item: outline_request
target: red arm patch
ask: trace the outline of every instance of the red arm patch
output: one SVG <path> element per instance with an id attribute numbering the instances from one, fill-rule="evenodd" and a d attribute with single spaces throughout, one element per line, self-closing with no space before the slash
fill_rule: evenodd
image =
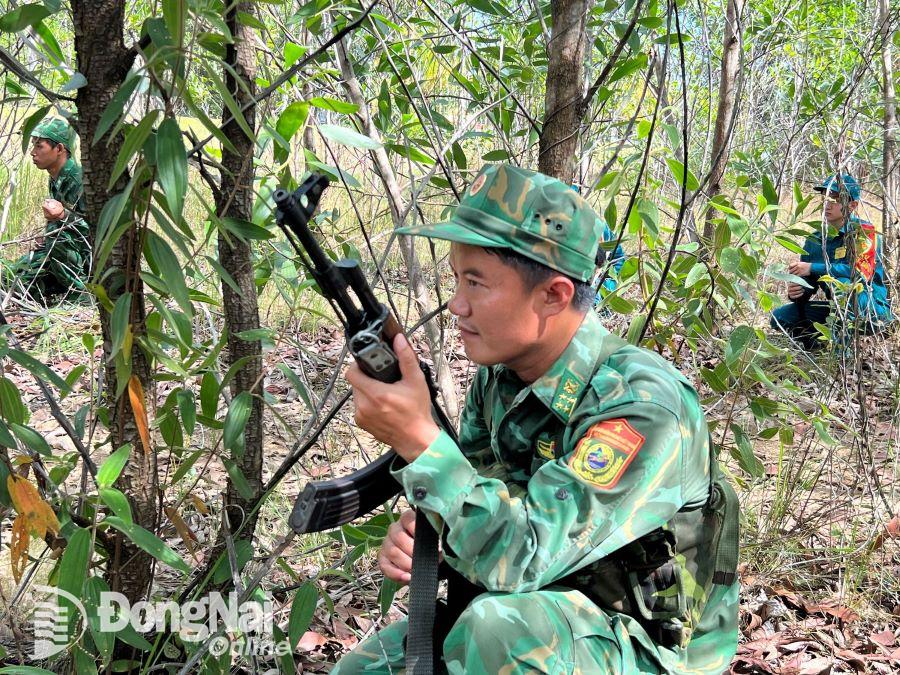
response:
<path id="1" fill-rule="evenodd" d="M 593 425 L 578 443 L 568 463 L 570 468 L 578 477 L 600 489 L 610 489 L 615 486 L 644 443 L 645 438 L 639 433 L 623 418 L 602 421 Z"/>
<path id="2" fill-rule="evenodd" d="M 856 268 L 865 279 L 867 281 L 871 281 L 875 271 L 877 243 L 877 235 L 874 226 L 868 223 L 864 223 L 861 227 L 856 240 Z"/>

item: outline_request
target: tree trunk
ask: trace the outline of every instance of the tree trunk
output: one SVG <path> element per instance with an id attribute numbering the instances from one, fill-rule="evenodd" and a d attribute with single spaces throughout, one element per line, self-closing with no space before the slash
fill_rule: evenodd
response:
<path id="1" fill-rule="evenodd" d="M 250 244 L 220 231 L 218 242 L 218 255 L 220 263 L 241 289 L 239 294 L 225 282 L 221 283 L 229 366 L 243 358 L 249 357 L 230 382 L 230 389 L 233 397 L 242 392 L 250 392 L 252 396 L 251 412 L 244 431 L 244 451 L 242 456 L 234 458 L 251 489 L 252 497 L 248 499 L 238 492 L 231 479 L 227 481 L 226 494 L 227 510 L 232 532 L 243 526 L 238 538 L 252 541 L 258 514 L 250 511 L 262 491 L 263 447 L 262 353 L 260 340 L 243 340 L 237 337 L 240 332 L 259 329 L 258 299 Z M 252 217 L 255 139 L 249 138 L 235 121 L 225 123 L 231 116 L 227 108 L 222 106 L 223 132 L 234 146 L 236 153 L 223 149 L 221 185 L 216 197 L 216 211 L 220 218 L 231 217 L 249 221 Z M 225 84 L 241 109 L 252 100 L 255 91 L 256 61 L 252 30 L 236 19 L 238 12 L 252 14 L 254 7 L 252 1 L 227 5 L 225 20 L 235 40 L 227 46 L 224 72 Z M 255 106 L 245 109 L 244 116 L 250 128 L 255 130 Z"/>
<path id="2" fill-rule="evenodd" d="M 569 183 L 573 181 L 575 174 L 583 91 L 586 17 L 591 5 L 590 0 L 551 0 L 552 27 L 550 41 L 547 48 L 549 61 L 546 85 L 544 121 L 539 143 L 538 171 Z"/>
<path id="3" fill-rule="evenodd" d="M 894 266 L 894 272 L 900 274 L 900 254 L 897 228 L 900 221 L 900 169 L 897 165 L 898 158 L 896 151 L 897 117 L 892 54 L 892 34 L 888 0 L 879 0 L 878 22 L 882 46 L 881 50 L 884 104 L 883 159 L 883 191 L 882 230 L 889 262 Z M 900 275 L 896 278 L 900 283 Z"/>
<path id="4" fill-rule="evenodd" d="M 717 114 L 715 123 L 712 153 L 712 164 L 708 192 L 708 196 L 710 200 L 721 193 L 723 179 L 727 163 L 732 119 L 735 114 L 736 94 L 736 87 L 739 70 L 740 54 L 742 47 L 742 28 L 743 12 L 746 0 L 727 0 Z M 704 223 L 703 237 L 707 245 L 713 240 L 715 228 L 713 221 L 717 216 L 718 211 L 709 206 Z"/>
<path id="5" fill-rule="evenodd" d="M 101 116 L 131 68 L 136 52 L 125 47 L 123 37 L 125 0 L 73 1 L 74 43 L 78 71 L 85 76 L 87 83 L 78 90 L 76 102 L 78 113 L 76 127 L 80 136 L 87 220 L 91 225 L 93 235 L 104 206 L 112 195 L 127 188 L 128 175 L 121 176 L 110 192 L 107 188 L 114 164 L 122 144 L 122 136 L 104 137 L 94 144 L 93 139 Z M 130 459 L 117 483 L 130 501 L 134 522 L 154 532 L 158 522 L 158 480 L 154 450 L 146 452 L 141 442 L 128 396 L 116 397 L 118 378 L 128 376 L 118 372 L 111 358 L 112 339 L 109 313 L 101 305 L 100 310 L 103 343 L 112 450 L 130 442 L 133 448 Z M 110 301 L 114 303 L 124 293 L 132 293 L 130 324 L 135 338 L 143 334 L 146 314 L 142 283 L 139 276 L 141 257 L 141 237 L 137 224 L 133 223 L 117 241 L 99 277 Z M 112 589 L 121 592 L 133 603 L 145 597 L 152 581 L 152 558 L 117 533 L 106 576 Z M 147 405 L 154 400 L 154 390 L 148 361 L 141 349 L 133 349 L 131 356 L 131 372 L 141 381 Z M 122 218 L 132 218 L 127 209 Z"/>
<path id="6" fill-rule="evenodd" d="M 442 348 L 440 329 L 436 317 L 425 324 L 424 329 L 435 370 L 437 385 L 442 396 L 446 412 L 451 419 L 457 419 L 459 412 L 458 399 L 454 380 Z M 407 271 L 412 297 L 420 317 L 428 315 L 432 310 L 429 285 L 422 272 L 412 237 L 400 237 L 399 245 Z M 359 107 L 358 114 L 365 133 L 375 140 L 380 141 L 380 135 L 371 118 L 367 104 L 347 54 L 345 39 L 336 44 L 336 53 L 342 75 L 343 85 L 351 101 Z M 397 180 L 384 148 L 380 147 L 370 152 L 387 195 L 393 224 L 396 229 L 404 224 L 401 219 L 406 211 L 406 206 Z"/>

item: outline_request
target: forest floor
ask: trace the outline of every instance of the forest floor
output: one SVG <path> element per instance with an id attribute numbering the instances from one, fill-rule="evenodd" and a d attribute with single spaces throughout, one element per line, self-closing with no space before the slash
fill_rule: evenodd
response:
<path id="1" fill-rule="evenodd" d="M 774 518 L 771 507 L 784 491 L 783 477 L 807 481 L 808 472 L 783 473 L 783 447 L 763 440 L 754 449 L 767 469 L 765 479 L 750 483 L 729 459 L 728 466 L 738 480 L 746 520 L 741 568 L 740 645 L 732 667 L 734 673 L 772 673 L 780 675 L 812 675 L 843 672 L 900 673 L 900 520 L 897 503 L 874 505 L 876 493 L 896 497 L 897 455 L 897 334 L 882 343 L 870 340 L 864 368 L 852 369 L 826 355 L 808 360 L 814 386 L 807 395 L 810 406 L 825 403 L 853 408 L 855 420 L 862 414 L 868 429 L 866 444 L 838 442 L 827 450 L 813 442 L 817 431 L 797 423 L 791 460 L 801 455 L 817 478 L 802 495 L 803 507 L 797 507 L 795 495 Z M 330 597 L 334 607 L 322 601 L 298 648 L 297 660 L 303 671 L 322 672 L 373 629 L 402 615 L 405 591 L 401 590 L 385 616 L 378 610 L 380 580 L 373 553 L 346 564 L 347 545 L 325 534 L 299 539 L 265 581 L 276 599 L 278 624 L 288 623 L 290 590 L 312 577 Z M 338 414 L 337 423 L 285 479 L 263 509 L 257 533 L 257 551 L 263 557 L 287 531 L 285 517 L 302 486 L 309 479 L 346 473 L 362 461 L 362 451 L 377 452 L 370 440 L 353 429 L 350 406 Z M 320 392 L 342 352 L 343 338 L 335 329 L 320 329 L 316 335 L 302 335 L 302 349 L 288 345 L 267 353 L 266 391 L 275 398 L 278 415 L 298 430 L 308 418 L 308 409 L 288 380 L 274 367 L 280 362 L 306 374 L 313 389 Z M 89 359 L 79 337 L 83 332 L 100 333 L 96 315 L 90 307 L 79 306 L 41 318 L 13 313 L 7 317 L 23 348 L 44 356 L 45 362 L 62 375 Z M 203 564 L 202 553 L 218 531 L 224 468 L 215 460 L 186 489 L 181 485 L 164 493 L 164 503 L 181 503 L 181 516 L 195 538 L 194 566 Z M 71 442 L 50 414 L 31 375 L 17 365 L 7 363 L 4 374 L 15 383 L 32 412 L 29 424 L 44 435 L 56 455 L 75 450 Z M 280 463 L 296 439 L 287 426 L 267 414 L 266 479 Z M 0 551 L 0 588 L 5 601 L 15 589 L 9 573 L 9 521 L 3 523 Z M 449 351 L 459 382 L 467 382 L 473 370 L 451 337 Z M 166 521 L 158 535 L 190 562 L 192 556 L 172 524 Z M 86 378 L 61 404 L 69 415 L 90 400 Z M 161 566 L 157 591 L 164 595 L 177 591 L 178 577 Z M 173 470 L 161 455 L 160 474 L 163 486 Z M 11 615 L 26 630 L 27 608 L 21 607 Z M 155 403 L 160 406 L 173 385 L 160 385 Z M 4 626 L 0 639 L 14 655 L 9 632 Z M 71 476 L 66 488 L 77 493 L 80 476 Z M 205 439 L 199 436 L 190 441 L 202 448 Z"/>

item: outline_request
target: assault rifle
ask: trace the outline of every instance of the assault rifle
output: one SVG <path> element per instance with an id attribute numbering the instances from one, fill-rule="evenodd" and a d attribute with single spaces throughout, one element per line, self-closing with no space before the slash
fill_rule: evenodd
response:
<path id="1" fill-rule="evenodd" d="M 357 261 L 350 259 L 332 261 L 322 250 L 308 226 L 324 190 L 329 183 L 325 176 L 312 173 L 294 193 L 279 188 L 274 195 L 278 224 L 342 322 L 350 351 L 365 374 L 388 384 L 401 378 L 399 363 L 391 346 L 393 338 L 402 331 L 397 320 L 375 296 Z M 308 483 L 296 501 L 289 520 L 290 527 L 297 533 L 316 532 L 340 526 L 373 510 L 401 492 L 401 485 L 390 473 L 391 464 L 403 461 L 393 451 L 389 451 L 370 464 L 345 477 Z M 407 670 L 416 675 L 432 673 L 433 664 L 433 630 L 438 579 L 438 538 L 420 510 L 417 515 L 413 557 L 414 565 L 410 587 L 409 630 L 407 638 Z M 437 423 L 455 439 L 455 429 L 437 403 L 437 393 L 427 366 L 420 362 L 429 386 L 433 415 Z"/>
<path id="2" fill-rule="evenodd" d="M 321 248 L 309 228 L 309 222 L 329 181 L 322 174 L 311 174 L 293 194 L 281 188 L 274 193 L 278 223 L 302 262 L 317 283 L 321 292 L 331 303 L 344 327 L 349 349 L 364 373 L 383 382 L 390 383 L 400 379 L 399 362 L 391 347 L 393 339 L 402 329 L 387 307 L 377 300 L 357 260 L 350 259 L 332 260 Z M 345 477 L 308 483 L 297 500 L 289 520 L 290 527 L 297 533 L 316 532 L 340 526 L 366 514 L 398 494 L 402 487 L 391 475 L 389 469 L 393 462 L 402 462 L 394 452 L 390 451 L 365 467 Z M 436 392 L 427 367 L 421 363 L 429 385 L 436 421 L 450 434 L 456 436 L 452 425 L 436 403 Z"/>

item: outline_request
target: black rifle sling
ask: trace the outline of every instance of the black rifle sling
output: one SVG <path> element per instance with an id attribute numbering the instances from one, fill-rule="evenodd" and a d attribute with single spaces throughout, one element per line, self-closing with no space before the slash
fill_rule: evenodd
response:
<path id="1" fill-rule="evenodd" d="M 409 590 L 408 629 L 406 641 L 406 671 L 412 675 L 432 675 L 435 671 L 434 636 L 435 617 L 439 576 L 439 537 L 422 510 L 417 510 L 413 555 L 413 566 Z M 435 416 L 442 429 L 458 442 L 454 428 L 437 401 L 437 391 L 427 365 L 419 363 L 425 374 Z"/>

